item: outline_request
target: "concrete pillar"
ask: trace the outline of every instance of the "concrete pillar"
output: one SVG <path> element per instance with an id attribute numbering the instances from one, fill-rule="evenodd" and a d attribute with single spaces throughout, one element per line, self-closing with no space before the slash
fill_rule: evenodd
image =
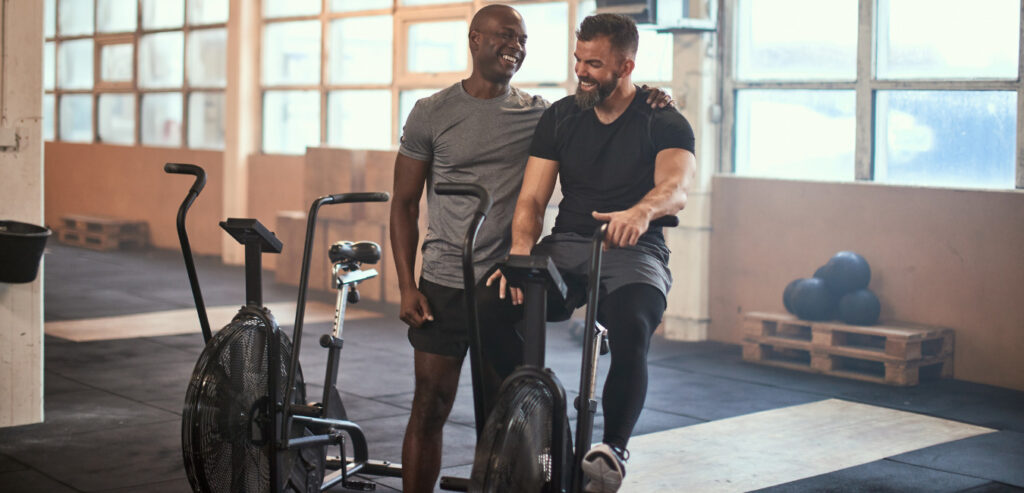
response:
<path id="1" fill-rule="evenodd" d="M 17 147 L 0 149 L 0 218 L 41 225 L 44 221 L 43 204 L 42 76 L 43 70 L 43 2 L 36 0 L 0 0 L 0 129 L 5 132 L 15 131 Z M 42 266 L 35 282 L 21 284 L 0 283 L 0 428 L 43 421 L 43 297 Z"/>
<path id="2" fill-rule="evenodd" d="M 695 341 L 706 339 L 709 320 L 708 278 L 709 273 L 711 178 L 715 171 L 718 158 L 719 119 L 714 110 L 718 101 L 718 77 L 715 56 L 715 33 L 675 33 L 674 38 L 674 63 L 673 92 L 682 112 L 694 129 L 696 140 L 697 176 L 688 196 L 688 205 L 681 214 L 679 227 L 665 230 L 667 244 L 672 252 L 670 266 L 674 280 L 663 324 L 664 335 L 669 339 Z"/>
<path id="3" fill-rule="evenodd" d="M 227 82 L 225 93 L 225 137 L 223 159 L 223 217 L 248 217 L 249 155 L 260 151 L 260 97 L 259 46 L 262 39 L 259 2 L 248 0 L 230 0 L 229 11 L 226 66 Z M 244 248 L 228 235 L 222 235 L 222 258 L 225 263 L 241 265 L 244 261 Z"/>

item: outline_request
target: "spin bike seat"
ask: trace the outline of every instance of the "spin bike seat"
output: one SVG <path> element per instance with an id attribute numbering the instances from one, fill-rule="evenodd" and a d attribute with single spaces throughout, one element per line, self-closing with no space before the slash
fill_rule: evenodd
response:
<path id="1" fill-rule="evenodd" d="M 329 253 L 329 257 L 332 264 L 342 263 L 347 264 L 357 263 L 362 264 L 376 264 L 380 259 L 381 254 L 379 245 L 373 242 L 367 241 L 354 242 L 348 241 L 339 241 L 330 246 Z"/>

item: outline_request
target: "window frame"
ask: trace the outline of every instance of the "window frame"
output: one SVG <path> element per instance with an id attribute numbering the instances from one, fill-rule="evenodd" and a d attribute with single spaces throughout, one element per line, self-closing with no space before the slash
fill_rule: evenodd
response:
<path id="1" fill-rule="evenodd" d="M 454 20 L 465 20 L 468 26 L 475 12 L 487 5 L 499 3 L 513 6 L 558 3 L 567 5 L 568 32 L 563 45 L 568 55 L 563 78 L 551 81 L 517 83 L 513 77 L 513 85 L 528 92 L 539 89 L 561 88 L 571 95 L 576 85 L 572 54 L 575 48 L 575 32 L 578 22 L 580 0 L 484 0 L 458 1 L 427 5 L 403 6 L 401 0 L 393 0 L 390 7 L 354 11 L 330 12 L 331 0 L 322 0 L 320 14 L 264 18 L 263 3 L 260 1 L 258 58 L 261 78 L 258 84 L 259 98 L 259 120 L 258 135 L 263 136 L 265 95 L 267 91 L 288 90 L 318 90 L 320 94 L 320 146 L 329 146 L 329 95 L 332 91 L 353 90 L 389 90 L 391 94 L 391 149 L 396 149 L 400 133 L 401 106 L 400 101 L 402 92 L 411 90 L 444 88 L 461 79 L 468 77 L 472 70 L 472 61 L 466 48 L 467 66 L 463 71 L 435 73 L 412 73 L 407 70 L 408 54 L 406 47 L 409 26 L 419 22 Z M 338 19 L 375 16 L 390 15 L 392 19 L 392 72 L 391 83 L 330 83 L 330 23 Z M 321 21 L 320 85 L 309 84 L 293 85 L 267 85 L 262 80 L 263 46 L 263 31 L 268 24 L 274 23 L 317 19 Z M 635 80 L 637 84 L 646 83 L 663 87 L 672 87 L 675 79 L 673 72 L 673 79 L 662 81 Z M 266 154 L 264 143 L 260 137 L 259 152 Z"/>
<path id="2" fill-rule="evenodd" d="M 44 42 L 54 42 L 54 89 L 44 90 L 44 94 L 53 95 L 54 101 L 52 118 L 54 142 L 62 142 L 60 135 L 60 101 L 64 95 L 77 94 L 90 94 L 92 111 L 92 139 L 88 143 L 101 143 L 99 135 L 99 98 L 101 94 L 134 94 L 135 101 L 134 116 L 134 132 L 131 144 L 114 144 L 130 146 L 142 146 L 142 100 L 145 94 L 164 93 L 179 93 L 182 99 L 181 142 L 176 146 L 167 147 L 174 149 L 203 149 L 190 147 L 188 143 L 189 99 L 194 92 L 211 92 L 224 93 L 227 87 L 210 87 L 206 86 L 191 88 L 188 79 L 188 45 L 190 32 L 214 29 L 227 29 L 227 22 L 201 24 L 194 26 L 190 24 L 189 11 L 191 0 L 182 0 L 183 22 L 180 27 L 148 29 L 142 29 L 143 0 L 136 0 L 136 22 L 134 30 L 108 33 L 98 33 L 95 26 L 100 2 L 93 1 L 93 33 L 68 36 L 60 34 L 60 1 L 56 0 L 54 4 L 55 31 L 52 37 L 44 36 Z M 139 87 L 139 45 L 141 37 L 164 32 L 182 32 L 182 84 L 174 87 L 145 89 Z M 59 49 L 61 43 L 83 39 L 93 39 L 93 81 L 91 89 L 78 89 L 70 90 L 60 88 L 59 79 L 60 70 Z M 133 45 L 132 78 L 131 82 L 106 82 L 102 80 L 101 68 L 101 52 L 103 47 L 111 44 L 129 44 Z"/>
<path id="3" fill-rule="evenodd" d="M 1017 94 L 1017 113 L 1015 175 L 1015 189 L 1024 189 L 1024 86 L 1021 82 L 1024 75 L 1024 6 L 1020 10 L 1018 69 L 1016 79 L 878 79 L 875 75 L 878 0 L 858 0 L 857 59 L 856 80 L 851 82 L 835 81 L 751 81 L 738 80 L 736 72 L 736 49 L 739 43 L 736 25 L 740 0 L 727 0 L 721 3 L 720 18 L 724 19 L 719 32 L 721 86 L 722 112 L 721 140 L 718 171 L 735 175 L 736 137 L 736 102 L 739 91 L 751 89 L 855 90 L 855 130 L 854 181 L 887 184 L 874 180 L 875 118 L 875 96 L 880 91 L 896 90 L 985 91 L 1009 91 Z"/>

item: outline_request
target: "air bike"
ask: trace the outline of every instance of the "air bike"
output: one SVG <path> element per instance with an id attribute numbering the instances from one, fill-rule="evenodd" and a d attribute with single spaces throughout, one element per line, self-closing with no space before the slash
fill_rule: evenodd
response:
<path id="1" fill-rule="evenodd" d="M 606 225 L 601 225 L 593 234 L 588 284 L 579 394 L 574 403 L 577 413 L 575 438 L 570 437 L 567 400 L 564 388 L 552 370 L 544 367 L 547 306 L 550 290 L 560 302 L 568 295 L 566 285 L 550 257 L 511 255 L 497 265 L 511 286 L 521 288 L 524 294 L 523 364 L 502 382 L 495 404 L 481 429 L 479 425 L 483 399 L 477 375 L 479 364 L 473 364 L 474 396 L 478 420 L 478 438 L 471 477 L 467 480 L 460 478 L 442 478 L 441 487 L 449 490 L 491 493 L 580 492 L 583 486 L 582 459 L 591 446 L 594 420 L 597 409 L 595 394 L 598 356 L 607 352 L 607 331 L 596 322 L 597 315 L 602 254 Z M 475 214 L 463 251 L 464 279 L 467 293 L 471 293 L 475 282 L 472 269 L 472 242 L 487 209 L 481 207 Z M 445 195 L 471 195 L 489 207 L 491 198 L 479 186 L 445 184 Z M 471 357 L 481 358 L 479 329 L 475 306 L 469 306 Z M 673 227 L 679 224 L 676 216 L 665 216 L 649 223 L 651 228 Z M 473 302 L 467 295 L 467 305 Z M 441 194 L 441 183 L 436 190 Z"/>
<path id="2" fill-rule="evenodd" d="M 371 242 L 336 242 L 330 247 L 329 255 L 337 296 L 335 317 L 331 332 L 320 337 L 320 345 L 327 350 L 327 366 L 321 402 L 307 403 L 299 356 L 311 253 L 317 213 L 321 206 L 344 203 L 388 201 L 388 193 L 346 193 L 320 197 L 312 203 L 308 217 L 293 335 L 291 341 L 262 302 L 261 254 L 281 252 L 282 243 L 257 220 L 230 218 L 219 225 L 245 247 L 246 301 L 230 323 L 212 335 L 185 228 L 185 214 L 207 182 L 204 170 L 196 165 L 169 163 L 163 167 L 167 173 L 195 175 L 195 181 L 179 209 L 177 219 L 178 234 L 206 346 L 197 363 L 189 383 L 182 416 L 182 446 L 186 472 L 193 491 L 205 493 L 296 492 L 319 492 L 341 482 L 348 489 L 373 490 L 376 484 L 352 479 L 353 474 L 401 477 L 401 465 L 368 458 L 367 441 L 360 427 L 348 419 L 336 386 L 346 302 L 358 302 L 358 283 L 377 276 L 375 269 L 361 269 L 361 265 L 379 262 L 380 246 Z"/>

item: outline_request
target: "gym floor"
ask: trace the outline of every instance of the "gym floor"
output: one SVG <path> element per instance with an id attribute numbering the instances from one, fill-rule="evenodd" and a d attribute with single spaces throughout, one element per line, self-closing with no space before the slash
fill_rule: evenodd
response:
<path id="1" fill-rule="evenodd" d="M 738 346 L 712 342 L 686 343 L 655 338 L 651 347 L 649 397 L 634 436 L 709 424 L 764 411 L 786 409 L 833 399 L 989 428 L 995 431 L 912 450 L 818 475 L 763 485 L 765 491 L 884 491 L 973 492 L 1024 491 L 1024 393 L 956 380 L 932 380 L 907 389 L 744 363 Z M 189 490 L 181 458 L 180 417 L 187 382 L 203 345 L 197 327 L 189 333 L 148 337 L 133 336 L 132 327 L 111 328 L 111 339 L 77 342 L 48 334 L 45 339 L 45 423 L 0 429 L 0 492 L 180 492 Z M 45 265 L 45 318 L 47 323 L 188 309 L 194 307 L 178 251 L 150 250 L 104 253 L 53 244 L 48 249 Z M 398 461 L 412 394 L 412 354 L 394 306 L 366 302 L 353 306 L 369 313 L 345 325 L 340 384 L 349 416 L 365 429 L 373 458 Z M 468 475 L 474 439 L 468 367 L 445 436 L 444 475 Z M 199 258 L 197 267 L 208 307 L 240 305 L 243 299 L 243 268 L 223 265 L 214 258 Z M 573 397 L 577 388 L 579 343 L 564 323 L 549 328 L 547 359 Z M 329 328 L 329 322 L 307 323 L 301 359 L 309 395 L 318 395 L 326 356 L 315 340 Z M 296 290 L 274 283 L 272 275 L 265 275 L 265 302 L 294 303 Z M 687 450 L 673 467 L 685 473 L 703 450 Z M 400 480 L 371 478 L 379 491 L 399 491 Z M 731 465 L 737 472 L 755 466 L 737 457 Z M 670 491 L 703 491 L 682 481 Z M 334 303 L 330 296 L 319 293 L 314 301 Z M 736 490 L 720 482 L 714 490 Z M 744 436 L 731 437 L 742 447 Z M 601 434 L 599 416 L 595 437 Z"/>

